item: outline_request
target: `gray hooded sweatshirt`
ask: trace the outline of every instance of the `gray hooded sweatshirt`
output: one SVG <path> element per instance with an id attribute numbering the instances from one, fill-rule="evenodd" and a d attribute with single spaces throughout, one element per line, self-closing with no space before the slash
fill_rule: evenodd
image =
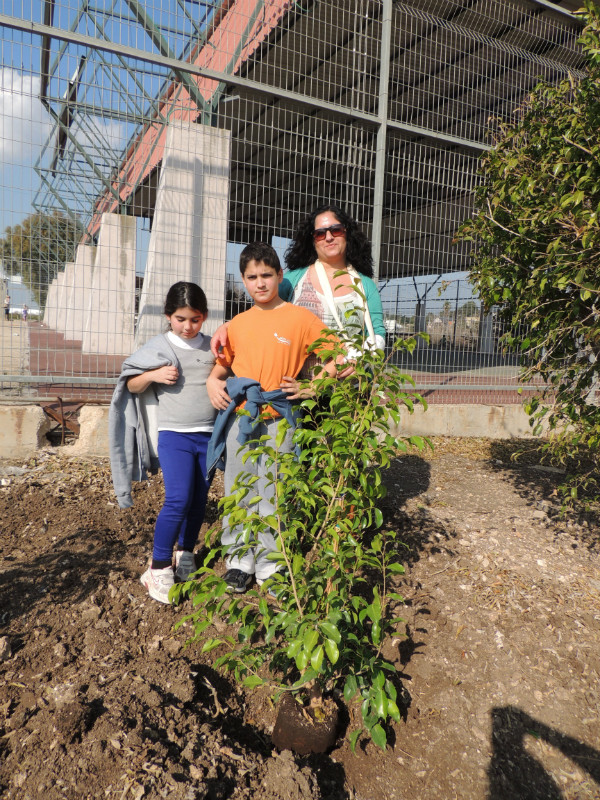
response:
<path id="1" fill-rule="evenodd" d="M 152 425 L 148 423 L 151 409 L 157 410 L 158 402 L 155 388 L 152 383 L 145 392 L 136 394 L 129 392 L 126 381 L 131 377 L 167 365 L 174 365 L 179 369 L 180 365 L 174 349 L 165 335 L 161 334 L 151 339 L 123 362 L 122 369 L 112 397 L 109 412 L 109 450 L 113 484 L 120 509 L 133 506 L 131 491 L 132 482 L 146 479 L 149 473 L 155 473 L 160 466 L 156 452 L 156 414 Z"/>

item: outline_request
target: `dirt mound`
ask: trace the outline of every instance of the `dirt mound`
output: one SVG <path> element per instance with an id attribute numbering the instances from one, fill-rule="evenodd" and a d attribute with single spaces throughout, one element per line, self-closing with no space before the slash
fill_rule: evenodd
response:
<path id="1" fill-rule="evenodd" d="M 1 463 L 0 685 L 0 789 L 6 798 L 121 798 L 307 800 L 428 800 L 432 798 L 582 800 L 600 797 L 600 739 L 598 724 L 600 657 L 600 585 L 597 519 L 560 519 L 553 493 L 556 476 L 529 464 L 516 466 L 508 460 L 508 447 L 489 442 L 461 443 L 441 439 L 434 455 L 400 457 L 386 474 L 385 525 L 400 532 L 405 563 L 406 623 L 384 653 L 396 666 L 405 688 L 405 720 L 393 730 L 395 745 L 384 753 L 363 740 L 353 755 L 343 735 L 329 755 L 299 756 L 277 751 L 270 742 L 276 711 L 267 691 L 245 692 L 213 669 L 214 656 L 185 645 L 186 630 L 172 630 L 184 611 L 152 602 L 138 580 L 149 555 L 155 516 L 163 501 L 159 477 L 136 487 L 134 508 L 120 512 L 114 501 L 107 462 L 70 459 L 68 447 L 42 452 L 28 463 Z M 207 521 L 215 520 L 220 486 L 214 484 Z M 350 707 L 347 722 L 351 727 L 359 709 Z"/>

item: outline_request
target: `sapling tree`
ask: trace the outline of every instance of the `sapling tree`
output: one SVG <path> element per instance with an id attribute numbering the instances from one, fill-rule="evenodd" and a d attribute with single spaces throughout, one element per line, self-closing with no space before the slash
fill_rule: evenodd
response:
<path id="1" fill-rule="evenodd" d="M 290 691 L 300 698 L 316 698 L 337 688 L 347 702 L 359 700 L 361 722 L 350 736 L 353 747 L 364 729 L 382 749 L 387 745 L 386 722 L 400 719 L 396 669 L 381 654 L 385 641 L 399 630 L 402 597 L 397 593 L 397 576 L 402 573 L 402 546 L 395 531 L 384 530 L 379 502 L 386 492 L 382 473 L 399 451 L 427 447 L 428 441 L 418 436 L 402 437 L 392 432 L 417 403 L 426 404 L 414 390 L 414 382 L 379 351 L 366 351 L 356 364 L 356 373 L 349 379 L 320 378 L 315 383 L 317 395 L 303 401 L 304 424 L 294 432 L 298 453 L 281 453 L 278 449 L 288 424 L 280 422 L 275 448 L 259 441 L 247 449 L 245 458 L 267 458 L 275 491 L 274 513 L 265 518 L 239 504 L 248 491 L 249 475 L 241 473 L 230 496 L 221 500 L 221 512 L 245 529 L 245 545 L 256 540 L 259 531 L 269 529 L 277 540 L 278 550 L 273 556 L 279 571 L 261 587 L 240 597 L 227 594 L 224 581 L 212 566 L 223 553 L 215 529 L 206 536 L 210 551 L 194 581 L 175 588 L 175 595 L 189 594 L 195 609 L 183 619 L 193 622 L 193 639 L 201 643 L 203 651 L 220 650 L 216 665 L 230 672 L 248 688 L 268 682 L 278 691 Z M 236 628 L 236 635 L 215 635 L 211 624 L 217 617 Z M 415 341 L 397 341 L 394 349 L 414 349 Z M 330 349 L 321 355 L 336 357 L 340 348 L 323 339 Z M 354 343 L 358 347 L 364 345 L 359 334 Z M 277 597 L 276 603 L 267 595 L 268 590 Z"/>
<path id="2" fill-rule="evenodd" d="M 595 456 L 600 446 L 600 420 L 598 359 L 600 348 L 600 140 L 600 10 L 596 3 L 586 0 L 581 42 L 587 63 L 583 74 L 571 75 L 556 86 L 541 82 L 518 108 L 514 122 L 498 124 L 493 148 L 481 158 L 482 185 L 476 190 L 475 215 L 461 226 L 457 238 L 476 242 L 472 278 L 487 308 L 495 306 L 508 328 L 504 343 L 522 354 L 522 380 L 541 377 L 549 388 L 526 404 L 534 431 L 539 434 L 545 421 L 551 432 L 547 449 L 572 464 L 580 456 Z M 571 476 L 567 489 L 576 498 L 579 482 L 597 490 L 593 471 Z"/>

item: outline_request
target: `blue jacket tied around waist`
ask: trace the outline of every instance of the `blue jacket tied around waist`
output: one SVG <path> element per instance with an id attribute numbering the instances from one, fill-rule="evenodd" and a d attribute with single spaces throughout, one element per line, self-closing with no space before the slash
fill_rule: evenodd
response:
<path id="1" fill-rule="evenodd" d="M 292 427 L 296 427 L 299 416 L 299 409 L 294 407 L 284 392 L 279 389 L 270 391 L 264 391 L 256 380 L 240 377 L 229 377 L 226 382 L 226 390 L 232 401 L 227 408 L 218 412 L 213 431 L 207 452 L 207 472 L 210 481 L 217 468 L 223 470 L 226 456 L 225 449 L 226 433 L 229 421 L 236 412 L 236 408 L 245 398 L 246 402 L 244 409 L 247 413 L 239 416 L 239 434 L 236 440 L 242 445 L 250 439 L 259 420 L 261 406 L 269 405 L 284 418 Z"/>

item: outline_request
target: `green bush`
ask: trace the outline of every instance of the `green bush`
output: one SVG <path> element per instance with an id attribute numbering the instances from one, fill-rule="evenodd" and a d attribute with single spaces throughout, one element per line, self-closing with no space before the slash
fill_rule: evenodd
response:
<path id="1" fill-rule="evenodd" d="M 492 149 L 481 158 L 482 183 L 475 193 L 475 214 L 460 227 L 456 239 L 475 243 L 472 279 L 487 309 L 497 307 L 500 319 L 507 325 L 504 343 L 522 356 L 521 380 L 542 379 L 548 390 L 540 389 L 526 407 L 534 434 L 550 431 L 546 449 L 550 458 L 568 467 L 564 488 L 565 498 L 577 499 L 579 493 L 599 497 L 599 476 L 594 466 L 600 449 L 600 411 L 598 373 L 600 342 L 600 138 L 600 5 L 588 0 L 580 13 L 586 25 L 580 40 L 586 64 L 581 73 L 567 76 L 555 86 L 542 81 L 527 96 L 508 123 L 498 123 Z"/>

